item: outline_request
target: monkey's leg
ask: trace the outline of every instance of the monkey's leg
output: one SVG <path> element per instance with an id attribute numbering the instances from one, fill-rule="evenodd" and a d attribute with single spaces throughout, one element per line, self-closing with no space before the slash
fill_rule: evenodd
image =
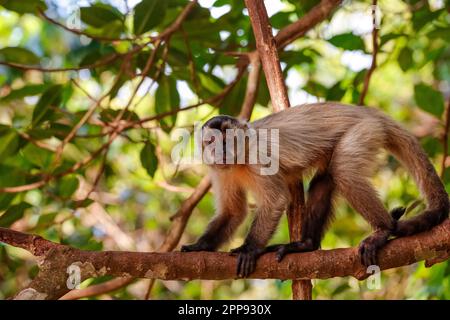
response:
<path id="1" fill-rule="evenodd" d="M 333 215 L 333 198 L 335 187 L 331 174 L 327 172 L 319 173 L 312 179 L 308 193 L 308 197 L 305 210 L 302 214 L 302 230 L 301 241 L 297 241 L 283 245 L 279 245 L 274 248 L 277 253 L 277 260 L 280 262 L 287 253 L 304 252 L 316 250 L 320 247 L 320 243 L 324 233 Z"/>
<path id="2" fill-rule="evenodd" d="M 243 245 L 237 248 L 231 250 L 231 254 L 238 254 L 237 271 L 237 275 L 241 277 L 246 277 L 254 271 L 258 257 L 265 252 L 265 246 L 275 231 L 284 209 L 272 209 L 268 207 L 263 207 L 257 211 L 254 221 Z"/>
<path id="3" fill-rule="evenodd" d="M 375 232 L 361 242 L 359 249 L 362 264 L 366 266 L 377 264 L 377 253 L 380 248 L 385 245 L 395 226 L 395 221 L 387 211 L 378 197 L 376 192 L 371 185 L 366 179 L 354 179 L 351 184 L 341 184 L 339 190 L 353 208 L 363 216 L 371 225 L 375 231 Z"/>
<path id="4" fill-rule="evenodd" d="M 330 169 L 338 192 L 348 201 L 351 206 L 367 220 L 375 231 L 374 233 L 361 242 L 359 249 L 361 261 L 365 266 L 373 265 L 377 263 L 377 254 L 379 249 L 384 246 L 395 227 L 395 221 L 385 208 L 371 184 L 368 177 L 372 176 L 376 164 L 377 154 L 384 144 L 386 139 L 384 128 L 378 121 L 368 120 L 366 119 L 349 129 L 336 146 L 330 164 Z M 394 213 L 394 217 L 400 214 Z"/>

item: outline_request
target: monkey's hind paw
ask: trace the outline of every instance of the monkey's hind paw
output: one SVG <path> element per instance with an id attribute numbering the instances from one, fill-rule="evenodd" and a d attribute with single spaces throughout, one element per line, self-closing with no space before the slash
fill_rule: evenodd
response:
<path id="1" fill-rule="evenodd" d="M 372 244 L 368 242 L 363 242 L 360 244 L 359 249 L 359 253 L 361 261 L 362 264 L 366 267 L 377 264 L 377 247 Z"/>
<path id="2" fill-rule="evenodd" d="M 298 241 L 283 245 L 277 245 L 276 254 L 277 261 L 280 262 L 282 261 L 286 254 L 300 252 L 306 252 L 315 250 L 315 249 L 311 240 L 309 239 L 308 239 L 304 241 Z"/>
<path id="3" fill-rule="evenodd" d="M 206 244 L 199 242 L 196 243 L 188 245 L 183 245 L 181 248 L 181 252 L 190 252 L 207 251 L 214 251 L 214 249 L 213 249 Z"/>
<path id="4" fill-rule="evenodd" d="M 404 207 L 396 207 L 390 211 L 391 217 L 398 221 L 405 213 L 406 212 L 406 208 Z"/>

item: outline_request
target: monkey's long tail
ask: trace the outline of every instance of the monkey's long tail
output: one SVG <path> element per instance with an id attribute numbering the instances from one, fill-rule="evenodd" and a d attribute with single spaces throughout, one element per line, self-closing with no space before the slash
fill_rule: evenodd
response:
<path id="1" fill-rule="evenodd" d="M 412 218 L 402 221 L 398 221 L 394 235 L 399 236 L 405 236 L 414 234 L 428 230 L 444 221 L 449 216 L 449 197 L 435 169 L 417 140 L 417 139 L 390 119 L 389 118 L 386 126 L 387 132 L 387 148 L 411 173 L 427 203 L 427 209 L 420 214 Z"/>

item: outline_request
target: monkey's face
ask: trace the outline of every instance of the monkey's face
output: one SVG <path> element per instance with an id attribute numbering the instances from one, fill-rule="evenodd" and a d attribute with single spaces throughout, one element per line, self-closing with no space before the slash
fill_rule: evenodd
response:
<path id="1" fill-rule="evenodd" d="M 241 152 L 242 147 L 235 141 L 240 131 L 244 131 L 247 127 L 245 122 L 242 122 L 235 118 L 228 116 L 217 116 L 207 121 L 202 128 L 202 141 L 203 161 L 208 165 L 221 169 L 229 168 L 233 165 L 237 164 L 238 156 Z"/>

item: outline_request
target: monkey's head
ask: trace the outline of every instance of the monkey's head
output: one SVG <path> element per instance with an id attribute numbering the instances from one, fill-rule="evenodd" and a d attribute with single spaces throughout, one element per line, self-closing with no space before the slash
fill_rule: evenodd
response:
<path id="1" fill-rule="evenodd" d="M 238 163 L 237 160 L 238 154 L 243 151 L 241 146 L 237 143 L 238 137 L 246 132 L 248 128 L 248 123 L 230 116 L 221 115 L 212 118 L 205 123 L 202 127 L 202 139 L 203 161 L 207 164 L 220 169 L 228 168 L 232 165 Z"/>

